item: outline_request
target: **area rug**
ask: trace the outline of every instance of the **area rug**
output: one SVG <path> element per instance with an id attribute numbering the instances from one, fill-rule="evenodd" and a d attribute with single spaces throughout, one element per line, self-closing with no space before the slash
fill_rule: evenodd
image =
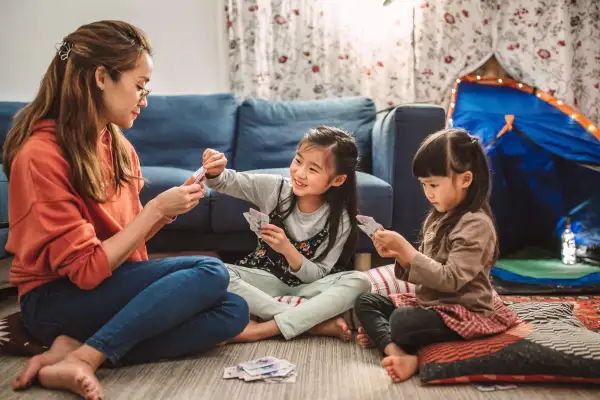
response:
<path id="1" fill-rule="evenodd" d="M 600 332 L 600 295 L 591 295 L 589 296 L 502 296 L 502 298 L 506 304 L 511 304 L 523 302 L 549 302 L 572 303 L 574 304 L 574 315 L 589 329 L 596 332 Z"/>

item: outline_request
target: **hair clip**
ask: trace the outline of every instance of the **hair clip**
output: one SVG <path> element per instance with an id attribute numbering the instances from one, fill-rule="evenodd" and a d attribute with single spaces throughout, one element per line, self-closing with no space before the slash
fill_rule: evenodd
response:
<path id="1" fill-rule="evenodd" d="M 60 47 L 58 49 L 58 54 L 61 60 L 66 61 L 69 56 L 70 53 L 72 49 L 72 44 L 66 41 L 61 43 Z"/>

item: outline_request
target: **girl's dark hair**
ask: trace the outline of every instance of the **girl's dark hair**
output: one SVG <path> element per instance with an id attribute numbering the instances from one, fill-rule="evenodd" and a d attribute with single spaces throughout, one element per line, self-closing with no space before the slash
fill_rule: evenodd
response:
<path id="1" fill-rule="evenodd" d="M 438 132 L 427 137 L 415 155 L 413 162 L 413 175 L 417 178 L 425 178 L 434 176 L 447 177 L 454 173 L 463 173 L 470 170 L 473 175 L 473 180 L 467 191 L 465 199 L 454 209 L 452 213 L 441 221 L 434 240 L 433 252 L 438 253 L 442 239 L 452 231 L 460 219 L 468 212 L 476 212 L 481 210 L 491 218 L 495 228 L 495 220 L 489 202 L 491 186 L 491 176 L 488 161 L 484 151 L 477 138 L 468 134 L 464 129 L 449 128 Z M 425 230 L 434 222 L 440 220 L 445 214 L 433 209 L 426 219 L 422 227 L 420 237 L 422 242 Z M 495 248 L 494 261 L 498 259 L 499 253 L 498 239 Z"/>
<path id="2" fill-rule="evenodd" d="M 310 129 L 296 147 L 299 149 L 303 146 L 316 146 L 329 149 L 333 157 L 333 163 L 335 170 L 335 175 L 347 175 L 345 182 L 339 186 L 331 186 L 324 195 L 326 200 L 330 207 L 327 248 L 313 261 L 319 262 L 323 260 L 335 244 L 338 235 L 340 223 L 342 219 L 344 209 L 348 213 L 351 229 L 337 264 L 345 266 L 349 263 L 354 253 L 358 236 L 358 229 L 356 218 L 358 211 L 356 172 L 359 159 L 357 146 L 354 137 L 342 129 L 326 126 L 321 126 L 317 128 Z M 281 213 L 283 220 L 289 216 L 296 206 L 297 198 L 292 191 L 291 196 L 279 203 L 289 203 L 288 208 Z"/>

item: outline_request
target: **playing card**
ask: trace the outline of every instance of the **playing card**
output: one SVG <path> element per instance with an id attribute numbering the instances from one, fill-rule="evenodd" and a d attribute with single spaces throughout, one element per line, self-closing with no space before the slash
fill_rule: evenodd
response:
<path id="1" fill-rule="evenodd" d="M 516 389 L 517 387 L 516 385 L 512 384 L 504 384 L 484 383 L 478 383 L 473 385 L 480 391 L 485 392 L 489 392 L 499 390 L 507 390 Z"/>
<path id="2" fill-rule="evenodd" d="M 279 360 L 273 357 L 269 356 L 254 360 L 252 360 L 238 365 L 241 367 L 245 370 L 248 371 L 250 370 L 268 366 L 277 363 Z"/>
<path id="3" fill-rule="evenodd" d="M 251 208 L 249 211 L 251 217 L 253 217 L 256 221 L 260 231 L 261 227 L 262 229 L 262 225 L 267 224 L 271 221 L 268 215 L 261 212 L 257 210 Z"/>
<path id="4" fill-rule="evenodd" d="M 236 365 L 231 367 L 225 368 L 223 377 L 224 379 L 237 378 L 249 382 L 262 380 L 268 383 L 294 383 L 296 379 L 297 374 L 295 365 L 286 360 L 281 360 L 269 356 Z"/>
<path id="5" fill-rule="evenodd" d="M 256 368 L 247 370 L 248 375 L 252 376 L 256 376 L 265 374 L 278 371 L 282 368 L 281 363 L 277 362 L 273 364 L 264 366 L 265 367 Z"/>
<path id="6" fill-rule="evenodd" d="M 195 172 L 193 176 L 194 178 L 194 182 L 195 184 L 200 183 L 205 176 L 206 172 L 205 168 L 202 166 Z"/>
<path id="7" fill-rule="evenodd" d="M 297 373 L 296 371 L 292 371 L 288 376 L 284 377 L 279 381 L 282 383 L 296 383 Z"/>
<path id="8" fill-rule="evenodd" d="M 247 212 L 246 211 L 243 215 L 249 224 L 250 225 L 250 229 L 258 235 L 260 229 L 259 229 L 257 221 Z"/>
<path id="9" fill-rule="evenodd" d="M 259 380 L 263 380 L 269 378 L 280 378 L 288 376 L 296 367 L 291 365 L 290 366 L 277 370 L 275 370 L 258 375 L 250 375 L 253 370 L 249 371 L 246 371 L 247 375 L 243 379 L 248 382 Z"/>
<path id="10" fill-rule="evenodd" d="M 224 379 L 239 378 L 243 376 L 244 374 L 244 369 L 237 365 L 235 366 L 225 368 L 223 377 Z"/>
<path id="11" fill-rule="evenodd" d="M 372 238 L 376 231 L 379 230 L 384 229 L 382 225 L 376 222 L 372 217 L 360 215 L 356 216 L 358 223 L 358 227 L 367 235 Z"/>

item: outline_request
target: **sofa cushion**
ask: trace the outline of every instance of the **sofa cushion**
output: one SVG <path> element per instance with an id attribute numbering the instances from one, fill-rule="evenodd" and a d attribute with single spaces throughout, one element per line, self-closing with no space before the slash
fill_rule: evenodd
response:
<path id="1" fill-rule="evenodd" d="M 167 166 L 192 170 L 199 168 L 202 162 L 202 152 L 208 147 L 216 149 L 224 153 L 230 160 L 233 151 L 235 128 L 238 104 L 234 96 L 230 94 L 220 94 L 216 95 L 149 96 L 148 107 L 142 111 L 132 128 L 126 131 L 126 137 L 132 142 L 140 158 L 142 165 L 149 166 Z"/>
<path id="2" fill-rule="evenodd" d="M 142 167 L 142 174 L 147 181 L 144 186 L 140 194 L 141 201 L 144 205 L 159 194 L 173 187 L 181 185 L 192 175 L 194 171 L 170 167 Z M 209 202 L 211 191 L 207 187 L 207 194 L 199 203 L 195 208 L 186 214 L 178 216 L 174 222 L 165 226 L 164 230 L 183 229 L 192 230 L 200 233 L 207 232 L 210 228 L 210 209 Z"/>
<path id="3" fill-rule="evenodd" d="M 12 125 L 13 118 L 16 113 L 22 108 L 28 104 L 24 102 L 0 102 L 0 144 L 3 145 L 6 137 L 9 130 Z M 0 164 L 2 161 L 2 154 L 0 154 Z"/>
<path id="4" fill-rule="evenodd" d="M 362 172 L 358 172 L 357 177 L 359 192 L 359 206 L 360 213 L 371 216 L 383 225 L 389 227 L 391 223 L 392 213 L 393 190 L 391 186 L 382 180 L 371 175 Z M 211 226 L 213 231 L 217 233 L 224 233 L 249 230 L 248 224 L 242 214 L 254 205 L 241 200 L 217 193 L 213 191 L 211 195 L 212 210 L 211 217 Z M 264 169 L 245 171 L 251 173 L 278 174 L 289 178 L 289 168 L 271 168 L 269 169 Z"/>
<path id="5" fill-rule="evenodd" d="M 476 340 L 440 343 L 427 346 L 419 351 L 420 376 L 423 381 L 430 383 L 448 383 L 452 384 L 479 381 L 538 382 L 600 383 L 600 334 L 588 330 L 573 312 L 574 305 L 570 303 L 551 303 L 531 302 L 514 304 L 509 306 L 521 318 L 522 322 L 501 334 Z"/>
<path id="6" fill-rule="evenodd" d="M 342 128 L 355 135 L 361 156 L 361 170 L 371 172 L 371 131 L 375 121 L 376 111 L 374 103 L 371 99 L 360 97 L 351 98 L 302 101 L 271 101 L 259 99 L 248 99 L 242 103 L 239 110 L 237 143 L 234 158 L 234 167 L 241 171 L 253 170 L 259 168 L 278 168 L 287 166 L 292 159 L 297 145 L 300 140 L 309 129 L 322 125 L 328 125 Z"/>

